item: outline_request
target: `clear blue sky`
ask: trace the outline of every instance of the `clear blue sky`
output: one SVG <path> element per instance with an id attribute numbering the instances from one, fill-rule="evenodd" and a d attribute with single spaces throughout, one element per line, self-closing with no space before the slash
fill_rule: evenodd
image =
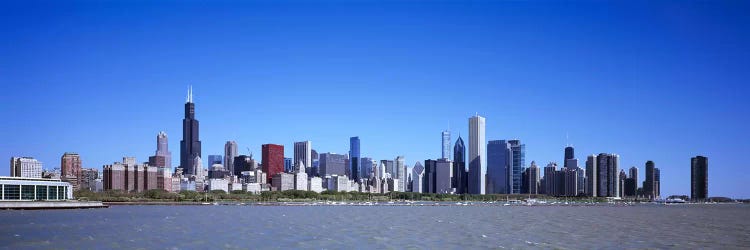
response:
<path id="1" fill-rule="evenodd" d="M 100 168 L 127 155 L 145 161 L 154 153 L 158 131 L 167 131 L 175 167 L 178 163 L 183 107 L 188 83 L 193 85 L 204 155 L 222 154 L 224 141 L 236 139 L 243 154 L 249 148 L 259 159 L 261 143 L 285 144 L 288 157 L 294 141 L 311 140 L 317 151 L 347 153 L 349 136 L 360 136 L 362 155 L 385 160 L 404 154 L 410 167 L 414 162 L 440 157 L 440 132 L 450 126 L 454 141 L 459 133 L 467 140 L 468 117 L 477 112 L 487 118 L 486 139 L 521 139 L 526 145 L 527 166 L 534 160 L 542 167 L 551 161 L 562 162 L 567 133 L 582 165 L 587 154 L 604 152 L 621 154 L 621 167 L 638 166 L 643 180 L 644 162 L 652 159 L 662 172 L 662 195 L 689 194 L 690 157 L 700 154 L 709 157 L 709 195 L 750 198 L 747 154 L 750 150 L 748 83 L 750 79 L 750 4 L 745 1 L 668 2 L 509 2 L 377 3 L 369 1 L 317 3 L 305 2 L 211 3 L 197 1 L 158 3 L 109 1 L 76 3 L 0 3 L 0 115 L 3 119 L 0 135 L 0 174 L 7 175 L 10 156 L 33 156 L 43 161 L 46 168 L 58 167 L 64 151 L 80 152 L 85 167 Z"/>

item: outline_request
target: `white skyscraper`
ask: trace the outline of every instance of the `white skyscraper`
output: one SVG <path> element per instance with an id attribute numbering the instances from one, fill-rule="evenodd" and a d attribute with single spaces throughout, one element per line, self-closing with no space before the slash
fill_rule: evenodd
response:
<path id="1" fill-rule="evenodd" d="M 234 158 L 238 156 L 238 146 L 236 142 L 234 141 L 227 141 L 225 145 L 224 163 L 224 167 L 228 172 L 229 170 L 230 175 L 235 175 L 234 164 Z"/>
<path id="2" fill-rule="evenodd" d="M 406 171 L 405 160 L 403 156 L 398 156 L 395 160 L 395 168 L 396 176 L 392 177 L 395 179 L 397 178 L 399 181 L 398 187 L 399 189 L 395 191 L 405 191 L 406 183 Z"/>
<path id="3" fill-rule="evenodd" d="M 469 150 L 468 159 L 469 163 L 468 184 L 469 193 L 474 194 L 485 194 L 486 157 L 485 126 L 485 118 L 478 115 L 469 118 L 469 144 L 468 146 Z"/>
<path id="4" fill-rule="evenodd" d="M 446 130 L 442 132 L 442 158 L 445 159 L 450 159 L 451 148 L 450 131 Z"/>
<path id="5" fill-rule="evenodd" d="M 294 142 L 294 163 L 298 163 L 301 161 L 304 165 L 296 164 L 295 167 L 294 172 L 303 172 L 310 173 L 306 168 L 310 168 L 312 165 L 312 151 L 311 141 L 305 141 L 301 142 Z"/>
<path id="6" fill-rule="evenodd" d="M 423 191 L 424 168 L 420 162 L 416 162 L 413 168 L 412 169 L 412 192 L 418 193 L 422 193 Z"/>

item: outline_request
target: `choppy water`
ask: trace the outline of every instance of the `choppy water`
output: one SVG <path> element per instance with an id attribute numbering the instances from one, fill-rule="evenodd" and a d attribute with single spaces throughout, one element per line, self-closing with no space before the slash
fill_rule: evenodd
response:
<path id="1" fill-rule="evenodd" d="M 700 248 L 729 249 L 750 248 L 750 205 L 683 205 L 669 206 L 645 205 L 626 207 L 599 206 L 581 207 L 535 207 L 493 206 L 489 207 L 469 206 L 431 207 L 377 206 L 362 207 L 344 206 L 318 206 L 304 207 L 282 206 L 116 206 L 106 209 L 35 211 L 0 211 L 0 247 L 8 249 L 38 248 L 43 249 L 219 249 L 275 248 L 288 249 L 306 248 L 349 249 L 415 248 L 444 249 L 509 248 L 617 249 L 668 248 L 689 249 Z"/>

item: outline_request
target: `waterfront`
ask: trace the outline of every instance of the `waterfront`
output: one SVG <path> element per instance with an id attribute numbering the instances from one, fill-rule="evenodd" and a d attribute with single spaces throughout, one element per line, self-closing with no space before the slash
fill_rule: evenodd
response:
<path id="1" fill-rule="evenodd" d="M 34 211 L 0 211 L 0 219 L 5 223 L 0 230 L 0 245 L 7 249 L 131 249 L 135 248 L 158 249 L 177 249 L 316 248 L 340 249 L 351 248 L 426 248 L 430 249 L 489 248 L 556 248 L 579 249 L 610 248 L 705 248 L 726 249 L 747 248 L 750 244 L 750 205 L 732 204 L 711 205 L 670 205 L 603 206 L 331 206 L 113 206 L 107 209 Z"/>

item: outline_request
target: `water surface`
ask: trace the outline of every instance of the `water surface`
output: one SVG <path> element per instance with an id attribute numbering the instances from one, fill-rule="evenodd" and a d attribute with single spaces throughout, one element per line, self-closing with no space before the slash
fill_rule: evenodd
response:
<path id="1" fill-rule="evenodd" d="M 0 211 L 0 246 L 5 249 L 135 249 L 245 249 L 249 248 L 382 249 L 424 248 L 429 249 L 524 248 L 598 249 L 607 248 L 670 248 L 689 249 L 700 248 L 729 249 L 750 248 L 750 205 L 644 205 L 640 206 L 538 206 L 532 207 L 510 206 L 239 206 L 115 206 L 105 209 L 29 211 Z"/>

